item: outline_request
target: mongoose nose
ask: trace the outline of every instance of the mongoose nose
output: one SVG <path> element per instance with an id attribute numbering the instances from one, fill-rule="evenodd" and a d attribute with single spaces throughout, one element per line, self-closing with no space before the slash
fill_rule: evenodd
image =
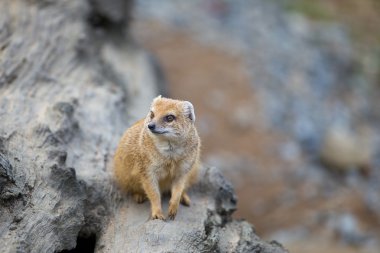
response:
<path id="1" fill-rule="evenodd" d="M 150 123 L 149 125 L 148 123 L 148 127 L 150 130 L 154 130 L 156 126 L 154 123 Z"/>

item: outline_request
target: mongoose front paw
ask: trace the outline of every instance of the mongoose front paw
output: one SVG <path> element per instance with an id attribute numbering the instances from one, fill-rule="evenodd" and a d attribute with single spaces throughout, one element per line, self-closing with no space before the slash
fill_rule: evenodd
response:
<path id="1" fill-rule="evenodd" d="M 177 212 L 177 210 L 169 210 L 168 217 L 170 220 L 174 220 L 176 216 Z"/>
<path id="2" fill-rule="evenodd" d="M 163 220 L 164 222 L 165 218 L 164 215 L 161 213 L 154 213 L 156 214 L 152 214 L 151 218 L 152 220 L 157 219 Z"/>

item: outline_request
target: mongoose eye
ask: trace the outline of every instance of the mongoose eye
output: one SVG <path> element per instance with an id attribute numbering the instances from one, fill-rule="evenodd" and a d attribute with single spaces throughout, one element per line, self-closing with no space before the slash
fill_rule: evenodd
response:
<path id="1" fill-rule="evenodd" d="M 155 115 L 154 114 L 151 110 L 150 112 L 150 119 L 153 119 Z"/>
<path id="2" fill-rule="evenodd" d="M 164 121 L 167 122 L 173 122 L 171 121 L 175 120 L 175 116 L 173 115 L 168 115 L 164 117 Z"/>

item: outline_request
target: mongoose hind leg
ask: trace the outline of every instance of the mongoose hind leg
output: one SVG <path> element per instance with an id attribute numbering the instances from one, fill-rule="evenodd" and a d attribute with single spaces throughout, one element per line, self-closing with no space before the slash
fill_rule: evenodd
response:
<path id="1" fill-rule="evenodd" d="M 180 203 L 185 206 L 190 206 L 191 202 L 190 198 L 186 192 L 183 192 L 181 198 Z"/>
<path id="2" fill-rule="evenodd" d="M 141 193 L 133 193 L 133 195 L 132 196 L 136 203 L 140 204 L 145 202 L 147 200 L 147 196 L 145 194 Z"/>

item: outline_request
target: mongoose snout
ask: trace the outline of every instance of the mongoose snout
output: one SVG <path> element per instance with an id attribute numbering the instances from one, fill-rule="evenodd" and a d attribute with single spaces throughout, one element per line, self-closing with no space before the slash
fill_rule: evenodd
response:
<path id="1" fill-rule="evenodd" d="M 149 125 L 148 123 L 148 128 L 153 132 L 155 129 L 156 125 L 152 123 L 150 123 Z"/>

